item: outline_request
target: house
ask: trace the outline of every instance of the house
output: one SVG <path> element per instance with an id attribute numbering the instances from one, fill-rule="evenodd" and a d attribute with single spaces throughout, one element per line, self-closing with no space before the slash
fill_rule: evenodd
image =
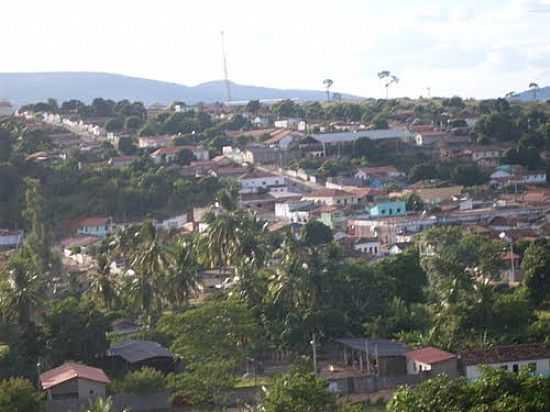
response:
<path id="1" fill-rule="evenodd" d="M 441 142 L 445 140 L 447 136 L 446 132 L 435 130 L 436 131 L 422 132 L 416 134 L 415 139 L 416 145 L 421 146 L 429 146 L 434 145 Z"/>
<path id="2" fill-rule="evenodd" d="M 179 154 L 183 149 L 182 147 L 171 146 L 173 147 L 161 147 L 153 152 L 150 156 L 155 164 L 167 163 L 171 163 L 175 162 L 178 158 Z"/>
<path id="3" fill-rule="evenodd" d="M 319 216 L 317 220 L 331 228 L 331 230 L 342 229 L 345 227 L 346 218 L 345 214 L 341 210 L 336 207 L 332 206 L 324 206 L 318 209 Z"/>
<path id="4" fill-rule="evenodd" d="M 155 149 L 161 147 L 168 146 L 173 143 L 173 136 L 169 135 L 165 135 L 161 136 L 156 136 L 138 137 L 138 148 L 143 149 Z"/>
<path id="5" fill-rule="evenodd" d="M 346 191 L 335 189 L 322 189 L 308 193 L 303 195 L 302 200 L 308 200 L 312 201 L 316 203 L 323 204 L 329 206 L 351 206 L 356 205 L 358 201 L 357 197 L 353 194 Z"/>
<path id="6" fill-rule="evenodd" d="M 278 120 L 274 121 L 274 127 L 278 129 L 298 129 L 298 127 L 302 121 L 301 119 L 293 118 L 290 118 L 286 119 Z"/>
<path id="7" fill-rule="evenodd" d="M 102 369 L 95 368 L 80 364 L 67 362 L 67 363 L 41 374 L 39 378 L 42 389 L 46 391 L 48 400 L 60 400 L 75 399 L 82 400 L 97 398 L 106 396 L 106 385 L 110 383 L 110 380 Z"/>
<path id="8" fill-rule="evenodd" d="M 457 355 L 443 351 L 437 348 L 431 347 L 426 347 L 409 352 L 408 351 L 405 355 L 407 359 L 407 373 L 410 375 L 416 375 L 421 374 L 424 372 L 429 372 L 434 376 L 441 374 L 444 374 L 450 377 L 454 377 L 458 375 Z"/>
<path id="9" fill-rule="evenodd" d="M 283 151 L 275 147 L 266 146 L 257 144 L 258 145 L 249 145 L 244 151 L 242 155 L 242 161 L 246 163 L 255 164 L 274 164 L 283 162 Z"/>
<path id="10" fill-rule="evenodd" d="M 357 238 L 353 240 L 353 250 L 354 250 L 360 253 L 375 256 L 382 256 L 381 245 L 379 238 Z"/>
<path id="11" fill-rule="evenodd" d="M 466 378 L 472 380 L 479 378 L 481 374 L 481 365 L 501 369 L 517 373 L 522 368 L 527 367 L 531 369 L 532 373 L 542 376 L 550 376 L 550 345 L 539 343 L 502 346 L 497 346 L 484 350 L 468 351 L 461 354 L 461 358 Z"/>
<path id="12" fill-rule="evenodd" d="M 412 244 L 411 242 L 399 242 L 392 244 L 390 248 L 389 249 L 389 254 L 392 255 L 396 255 L 404 253 Z"/>
<path id="13" fill-rule="evenodd" d="M 144 340 L 129 340 L 113 346 L 107 351 L 106 358 L 107 364 L 114 370 L 124 370 L 128 371 L 140 369 L 144 367 L 150 367 L 167 373 L 175 370 L 175 362 L 174 355 L 166 348 L 157 342 Z"/>
<path id="14" fill-rule="evenodd" d="M 278 147 L 283 150 L 289 150 L 292 144 L 304 138 L 304 134 L 296 131 L 285 129 L 279 129 L 281 130 L 276 130 L 269 134 L 271 137 L 263 142 L 264 144 Z"/>
<path id="15" fill-rule="evenodd" d="M 292 202 L 288 201 L 283 203 L 275 203 L 275 217 L 282 219 L 286 222 L 305 224 L 311 220 L 314 211 L 318 210 L 318 205 L 311 201 L 298 201 Z"/>
<path id="16" fill-rule="evenodd" d="M 471 154 L 471 159 L 475 162 L 481 167 L 488 168 L 495 167 L 499 164 L 500 160 L 504 155 L 506 149 L 502 147 L 498 146 L 478 146 L 470 148 L 466 151 Z"/>
<path id="17" fill-rule="evenodd" d="M 23 241 L 24 233 L 22 230 L 18 230 L 0 229 L 0 250 L 4 249 L 8 249 L 17 248 Z"/>
<path id="18" fill-rule="evenodd" d="M 357 369 L 366 374 L 375 374 L 379 376 L 396 376 L 405 375 L 407 370 L 406 353 L 410 352 L 410 348 L 401 342 L 384 339 L 358 338 L 342 338 L 335 341 L 343 355 L 344 363 L 347 366 L 352 366 Z"/>
<path id="19" fill-rule="evenodd" d="M 374 141 L 381 140 L 393 140 L 408 141 L 410 134 L 406 129 L 395 128 L 393 129 L 375 129 L 360 131 L 336 133 L 318 134 L 314 134 L 311 136 L 314 140 L 323 145 L 335 145 L 355 142 L 362 138 L 367 138 Z"/>
<path id="20" fill-rule="evenodd" d="M 358 168 L 354 178 L 364 181 L 379 180 L 383 182 L 397 179 L 401 178 L 406 175 L 395 168 L 396 167 L 389 165 L 391 166 L 386 166 L 364 167 Z"/>
<path id="21" fill-rule="evenodd" d="M 258 170 L 253 170 L 244 174 L 239 177 L 239 181 L 241 189 L 240 190 L 241 193 L 252 193 L 257 192 L 261 190 L 268 190 L 271 188 L 284 187 L 286 183 L 285 177 Z"/>
<path id="22" fill-rule="evenodd" d="M 108 164 L 115 168 L 122 168 L 127 167 L 139 158 L 136 156 L 119 156 L 117 157 L 113 157 L 109 160 Z"/>
<path id="23" fill-rule="evenodd" d="M 377 203 L 369 209 L 370 216 L 378 217 L 395 216 L 401 216 L 406 214 L 406 202 L 402 201 L 387 201 Z"/>
<path id="24" fill-rule="evenodd" d="M 546 172 L 544 170 L 536 171 L 528 171 L 525 167 L 518 165 L 502 165 L 497 167 L 495 171 L 490 176 L 490 180 L 491 184 L 501 186 L 509 184 L 545 184 L 547 180 Z"/>
<path id="25" fill-rule="evenodd" d="M 113 230 L 112 218 L 106 217 L 89 217 L 83 219 L 78 222 L 77 231 L 78 234 L 86 236 L 94 236 L 102 238 L 107 237 Z"/>

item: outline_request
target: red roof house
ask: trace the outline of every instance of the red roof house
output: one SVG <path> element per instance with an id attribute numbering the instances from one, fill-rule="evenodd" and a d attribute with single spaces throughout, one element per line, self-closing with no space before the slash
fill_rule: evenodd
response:
<path id="1" fill-rule="evenodd" d="M 43 373 L 40 376 L 40 382 L 42 389 L 48 391 L 48 400 L 65 399 L 87 399 L 105 395 L 105 385 L 111 382 L 103 370 L 76 363 L 68 362 L 58 367 Z"/>
<path id="2" fill-rule="evenodd" d="M 458 375 L 457 359 L 456 355 L 439 349 L 434 347 L 426 347 L 406 353 L 407 363 L 407 370 L 408 374 L 430 373 L 434 376 L 442 373 L 452 377 Z"/>

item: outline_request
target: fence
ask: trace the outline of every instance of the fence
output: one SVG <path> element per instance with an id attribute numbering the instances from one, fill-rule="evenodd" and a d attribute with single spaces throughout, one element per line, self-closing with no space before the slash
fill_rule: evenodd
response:
<path id="1" fill-rule="evenodd" d="M 113 406 L 114 411 L 121 411 L 126 408 L 133 412 L 166 412 L 170 411 L 170 392 L 161 392 L 157 393 L 143 395 L 131 394 L 118 394 L 112 396 Z M 46 412 L 80 412 L 90 405 L 90 400 L 67 399 L 65 400 L 50 400 L 46 402 Z"/>

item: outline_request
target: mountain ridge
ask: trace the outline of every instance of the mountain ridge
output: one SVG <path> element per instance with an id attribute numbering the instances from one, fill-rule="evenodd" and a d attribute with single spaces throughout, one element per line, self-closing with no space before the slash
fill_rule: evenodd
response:
<path id="1" fill-rule="evenodd" d="M 0 73 L 0 99 L 6 99 L 17 106 L 53 98 L 60 102 L 72 99 L 76 99 L 89 102 L 96 97 L 117 100 L 128 99 L 134 101 L 141 101 L 147 105 L 154 103 L 168 104 L 174 101 L 184 101 L 191 104 L 200 102 L 209 103 L 225 100 L 225 82 L 221 80 L 210 81 L 201 83 L 195 86 L 188 86 L 176 83 L 103 72 L 84 71 L 82 72 L 26 72 Z M 236 101 L 280 99 L 294 98 L 307 101 L 323 100 L 327 97 L 325 91 L 294 89 L 283 89 L 239 84 L 231 82 L 232 101 Z M 344 100 L 360 100 L 358 96 L 343 94 Z"/>

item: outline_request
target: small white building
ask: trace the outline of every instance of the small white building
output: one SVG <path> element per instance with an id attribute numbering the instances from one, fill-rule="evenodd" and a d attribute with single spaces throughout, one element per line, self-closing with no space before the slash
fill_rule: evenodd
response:
<path id="1" fill-rule="evenodd" d="M 69 399 L 82 400 L 99 398 L 106 396 L 106 385 L 111 382 L 103 370 L 80 364 L 68 362 L 58 367 L 43 373 L 40 376 L 40 384 L 43 390 L 47 392 L 47 396 L 48 400 L 65 400 Z"/>
<path id="2" fill-rule="evenodd" d="M 353 249 L 359 253 L 374 256 L 382 256 L 381 244 L 379 239 L 375 238 L 359 238 L 353 242 Z"/>
<path id="3" fill-rule="evenodd" d="M 257 192 L 260 190 L 269 190 L 275 187 L 283 187 L 286 185 L 286 181 L 284 177 L 266 172 L 261 171 L 257 170 L 253 170 L 239 177 L 240 187 L 241 187 L 240 192 L 243 193 L 252 193 Z"/>
<path id="4" fill-rule="evenodd" d="M 287 222 L 304 224 L 308 222 L 312 219 L 312 212 L 318 209 L 317 205 L 310 201 L 299 201 L 295 202 L 275 203 L 275 216 Z"/>
<path id="5" fill-rule="evenodd" d="M 0 229 L 0 249 L 9 249 L 16 248 L 23 242 L 24 232 L 21 230 L 16 230 Z"/>
<path id="6" fill-rule="evenodd" d="M 108 217 L 89 217 L 81 220 L 78 224 L 77 233 L 81 235 L 88 236 L 94 236 L 103 238 L 111 234 L 113 230 L 113 226 L 112 219 Z"/>
<path id="7" fill-rule="evenodd" d="M 533 374 L 541 376 L 550 376 L 550 345 L 534 343 L 536 344 L 509 345 L 507 346 L 496 346 L 489 349 L 464 352 L 461 356 L 464 367 L 466 378 L 472 380 L 478 379 L 481 375 L 481 366 L 485 366 L 517 373 L 521 369 L 526 367 L 530 369 Z"/>
<path id="8" fill-rule="evenodd" d="M 288 129 L 297 129 L 301 121 L 301 119 L 291 118 L 287 118 L 289 119 L 276 120 L 274 123 L 275 128 Z"/>
<path id="9" fill-rule="evenodd" d="M 358 203 L 358 198 L 352 193 L 336 189 L 322 189 L 310 193 L 304 194 L 302 200 L 310 200 L 316 203 L 323 204 L 329 206 L 350 206 L 354 205 Z"/>

